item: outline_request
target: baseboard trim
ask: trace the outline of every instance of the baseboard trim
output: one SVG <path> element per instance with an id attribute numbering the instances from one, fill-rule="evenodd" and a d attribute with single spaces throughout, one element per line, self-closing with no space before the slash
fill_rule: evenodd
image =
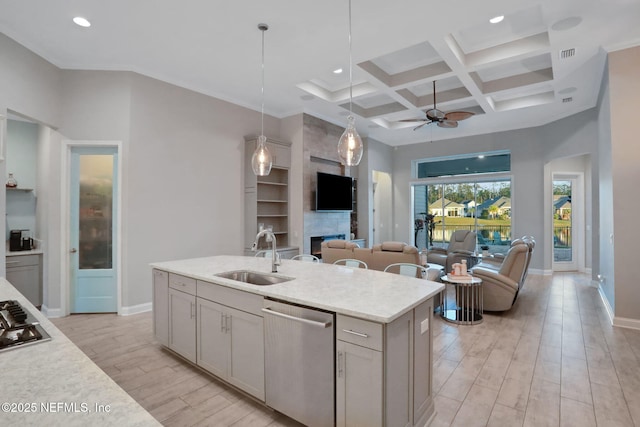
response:
<path id="1" fill-rule="evenodd" d="M 598 282 L 597 288 L 602 301 L 604 305 L 611 324 L 613 325 L 614 323 L 614 313 L 612 308 L 608 300 L 600 283 Z"/>
<path id="2" fill-rule="evenodd" d="M 529 274 L 541 275 L 545 276 L 549 276 L 553 274 L 553 270 L 537 269 L 530 268 L 528 271 L 529 271 Z"/>
<path id="3" fill-rule="evenodd" d="M 131 306 L 123 306 L 120 311 L 119 314 L 123 316 L 135 315 L 136 314 L 152 311 L 152 302 Z"/>
<path id="4" fill-rule="evenodd" d="M 618 317 L 614 317 L 613 324 L 615 326 L 630 329 L 636 330 L 640 330 L 640 320 L 636 319 Z"/>
<path id="5" fill-rule="evenodd" d="M 598 283 L 597 287 L 602 301 L 604 305 L 611 324 L 614 326 L 624 328 L 636 330 L 640 330 L 640 320 L 638 319 L 627 318 L 619 317 L 615 316 L 614 311 L 611 306 L 602 288 L 597 281 L 593 282 Z"/>
<path id="6" fill-rule="evenodd" d="M 62 314 L 61 309 L 51 309 L 44 305 L 42 305 L 41 308 L 41 312 L 48 318 L 58 318 L 63 317 Z"/>

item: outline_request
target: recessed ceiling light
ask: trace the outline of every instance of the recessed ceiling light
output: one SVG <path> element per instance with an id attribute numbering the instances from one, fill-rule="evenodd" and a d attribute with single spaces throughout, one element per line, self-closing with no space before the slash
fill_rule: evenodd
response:
<path id="1" fill-rule="evenodd" d="M 574 17 L 569 17 L 556 22 L 551 26 L 552 30 L 557 31 L 565 31 L 573 28 L 577 26 L 582 22 L 582 18 L 577 16 L 572 16 Z"/>
<path id="2" fill-rule="evenodd" d="M 79 17 L 73 17 L 73 22 L 78 25 L 82 27 L 90 27 L 91 25 L 91 24 L 86 18 L 77 16 Z"/>
<path id="3" fill-rule="evenodd" d="M 496 24 L 502 21 L 503 21 L 504 17 L 502 14 L 501 16 L 497 16 L 490 19 L 489 22 L 493 24 Z"/>
<path id="4" fill-rule="evenodd" d="M 343 70 L 342 68 L 339 68 L 335 70 L 332 72 L 335 74 L 340 74 L 344 71 Z"/>

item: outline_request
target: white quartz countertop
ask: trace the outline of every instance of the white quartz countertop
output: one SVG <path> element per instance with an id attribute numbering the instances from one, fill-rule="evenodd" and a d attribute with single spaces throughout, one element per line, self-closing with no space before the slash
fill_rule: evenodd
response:
<path id="1" fill-rule="evenodd" d="M 294 280 L 267 286 L 259 286 L 217 277 L 216 274 L 236 270 L 249 270 L 264 273 L 271 273 L 271 258 L 261 258 L 237 256 L 215 256 L 211 257 L 161 262 L 150 264 L 154 268 L 245 291 L 264 296 L 382 323 L 388 323 L 440 292 L 445 287 L 441 283 L 371 270 L 357 269 L 320 263 L 314 263 L 290 260 L 282 260 L 277 275 L 294 278 Z"/>
<path id="2" fill-rule="evenodd" d="M 154 426 L 160 425 L 155 419 L 97 366 L 4 278 L 0 278 L 0 302 L 10 299 L 17 300 L 35 316 L 52 339 L 49 341 L 5 351 L 0 353 L 0 361 L 3 371 L 0 383 L 0 425 L 59 426 Z M 103 411 L 96 411 L 96 405 L 102 405 Z M 108 413 L 105 405 L 109 405 Z"/>

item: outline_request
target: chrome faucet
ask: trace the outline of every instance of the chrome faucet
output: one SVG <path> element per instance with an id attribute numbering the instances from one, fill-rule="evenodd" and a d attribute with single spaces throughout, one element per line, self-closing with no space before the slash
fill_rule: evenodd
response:
<path id="1" fill-rule="evenodd" d="M 261 231 L 257 234 L 254 242 L 251 248 L 252 251 L 256 251 L 258 244 L 260 238 L 266 235 L 267 241 L 271 240 L 272 244 L 272 273 L 277 273 L 277 266 L 280 265 L 280 258 L 276 248 L 276 238 L 274 234 L 271 230 L 266 229 Z"/>

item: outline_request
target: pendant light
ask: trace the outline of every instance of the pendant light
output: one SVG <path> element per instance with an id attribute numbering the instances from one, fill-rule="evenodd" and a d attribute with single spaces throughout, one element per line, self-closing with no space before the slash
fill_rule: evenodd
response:
<path id="1" fill-rule="evenodd" d="M 361 139 L 357 132 L 355 125 L 355 119 L 352 112 L 353 85 L 352 64 L 352 55 L 351 0 L 348 1 L 349 9 L 349 81 L 349 113 L 347 126 L 338 143 L 338 154 L 341 162 L 346 166 L 357 166 L 362 158 L 363 152 L 363 144 Z"/>
<path id="2" fill-rule="evenodd" d="M 258 28 L 262 33 L 262 62 L 261 69 L 262 75 L 261 98 L 261 133 L 257 140 L 256 149 L 252 156 L 252 168 L 255 175 L 260 176 L 268 176 L 272 167 L 272 157 L 266 145 L 267 138 L 264 135 L 264 32 L 269 28 L 267 24 L 261 23 L 258 24 Z"/>

